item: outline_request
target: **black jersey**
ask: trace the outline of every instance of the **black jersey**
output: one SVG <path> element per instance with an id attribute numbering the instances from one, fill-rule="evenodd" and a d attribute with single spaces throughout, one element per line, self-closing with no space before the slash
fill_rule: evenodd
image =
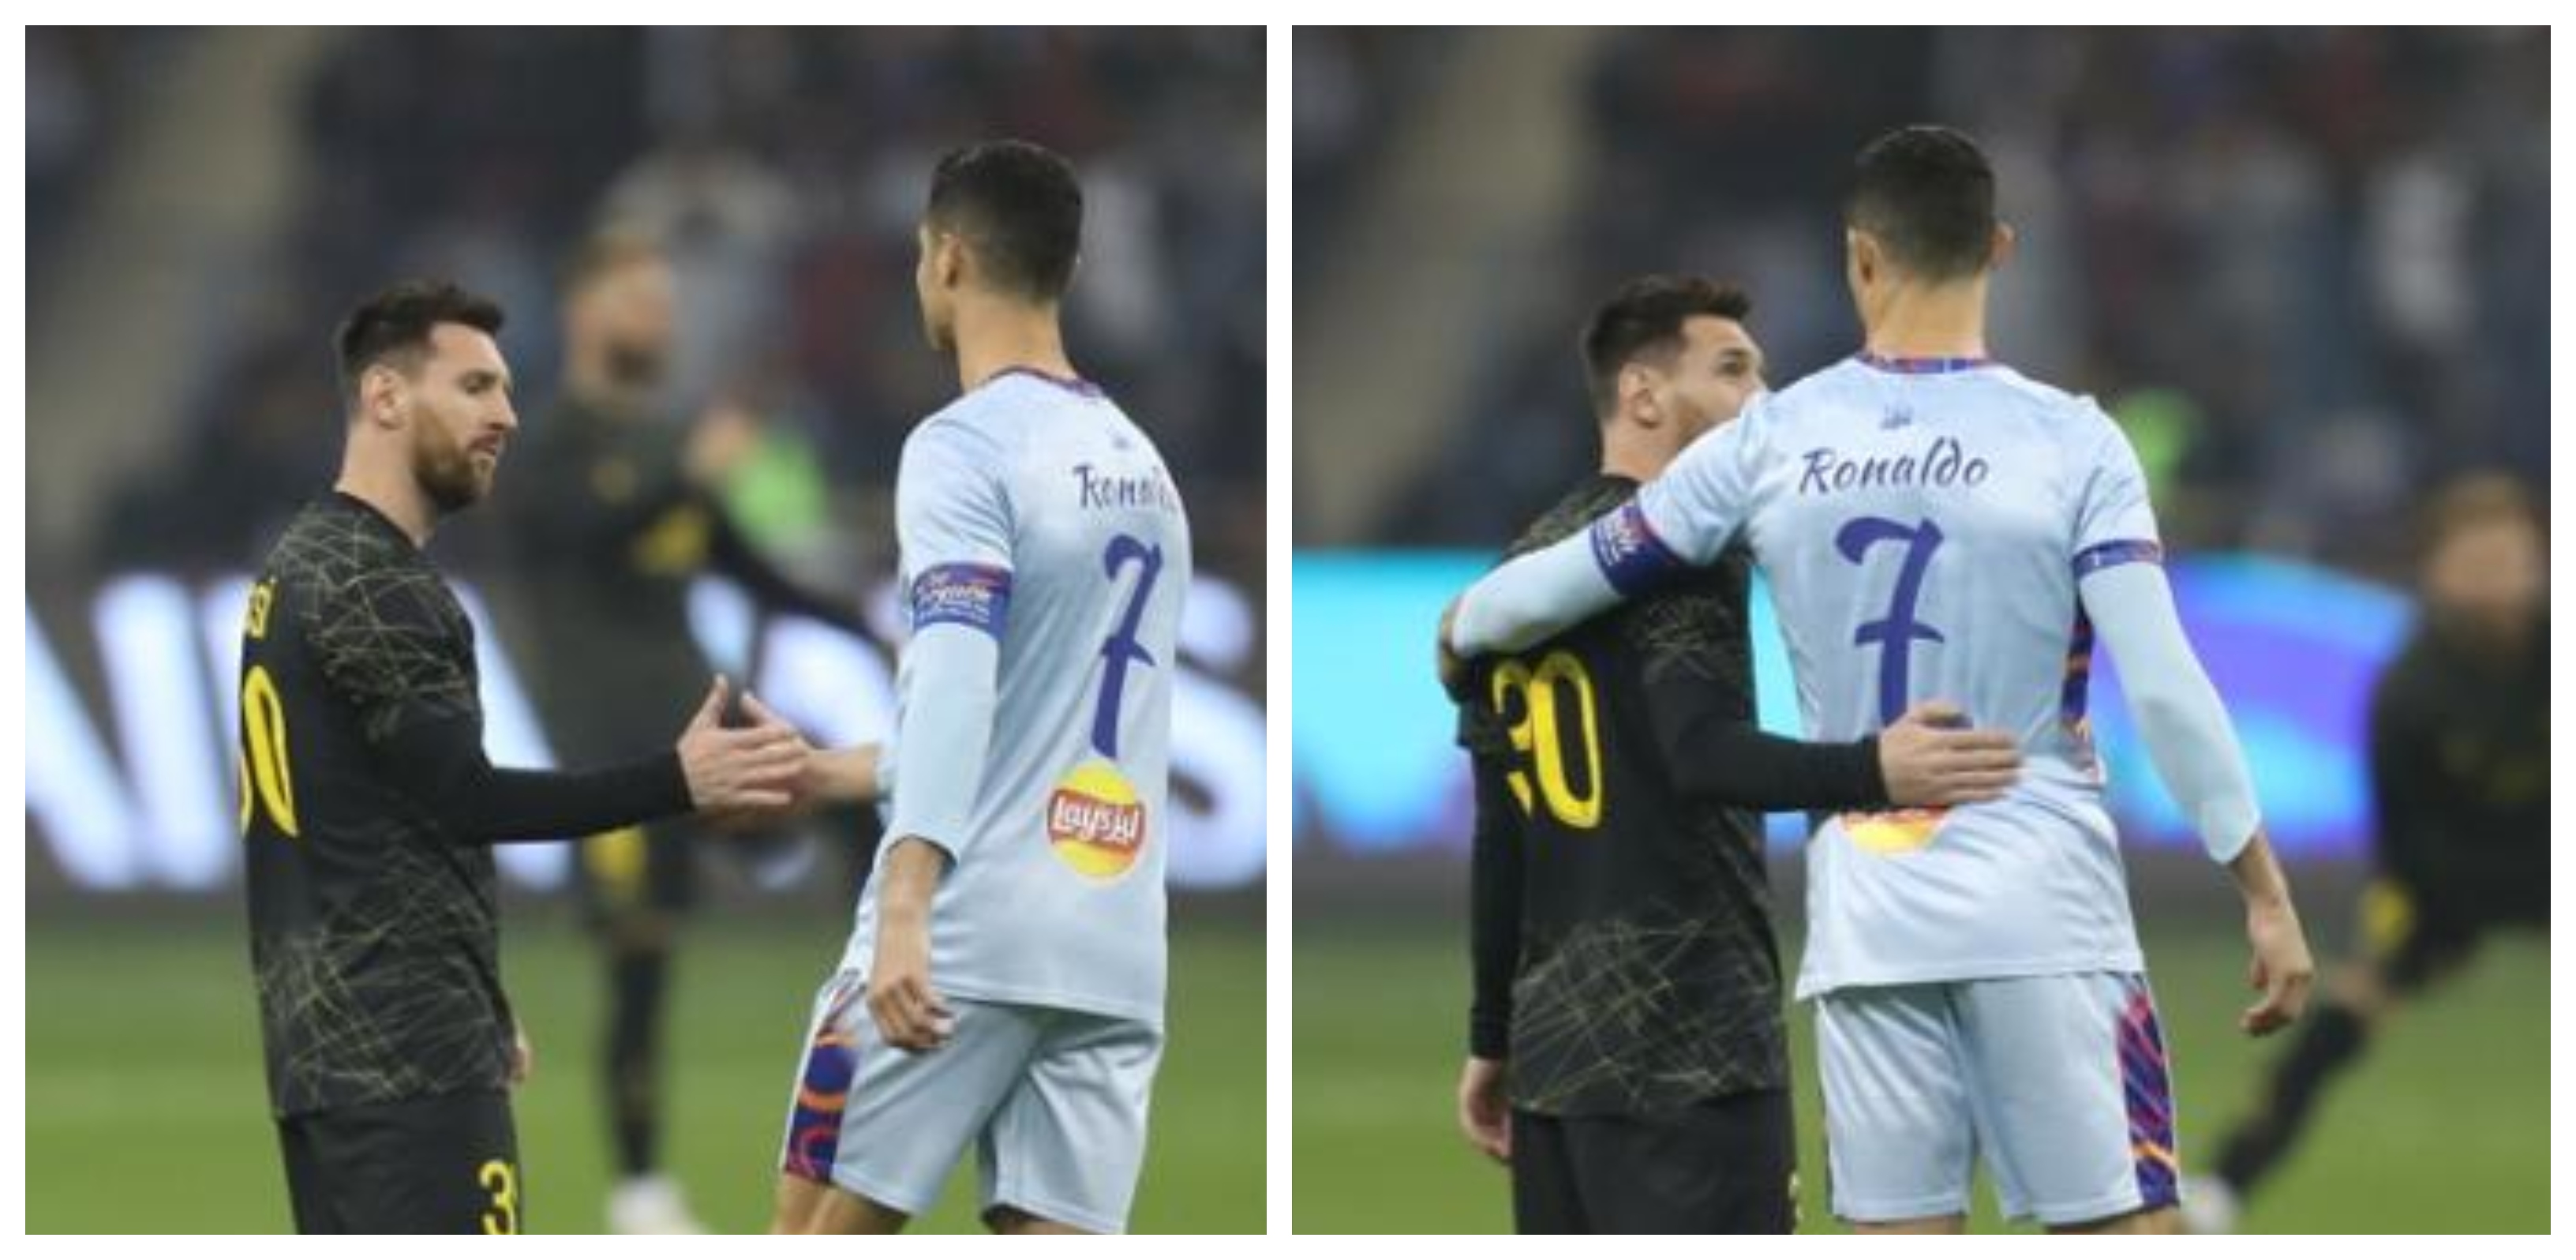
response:
<path id="1" fill-rule="evenodd" d="M 252 591 L 241 650 L 241 810 L 253 947 L 272 1105 L 279 1116 L 470 1089 L 500 1089 L 505 1084 L 512 1024 L 499 976 L 494 861 L 490 849 L 448 836 L 431 806 L 397 784 L 384 751 L 404 730 L 426 722 L 480 718 L 472 625 L 439 573 L 400 528 L 359 499 L 336 494 L 302 510 L 278 541 Z"/>
<path id="2" fill-rule="evenodd" d="M 681 429 L 649 417 L 621 417 L 568 397 L 528 423 L 512 453 L 523 492 L 494 505 L 517 540 L 512 556 L 533 661 L 528 685 L 558 747 L 574 760 L 609 756 L 631 747 L 637 729 L 653 730 L 667 718 L 668 697 L 702 687 L 710 671 L 691 638 L 687 605 L 690 580 L 708 567 L 724 517 L 682 474 Z"/>
<path id="3" fill-rule="evenodd" d="M 623 413 L 569 394 L 528 423 L 511 450 L 519 492 L 496 500 L 493 508 L 513 537 L 514 608 L 524 616 L 523 642 L 537 666 L 525 676 L 556 747 L 570 761 L 617 756 L 632 748 L 637 730 L 655 730 L 667 719 L 669 697 L 704 688 L 710 669 L 691 631 L 691 583 L 702 574 L 723 574 L 765 608 L 806 617 L 869 638 L 855 611 L 806 589 L 766 559 L 712 493 L 694 484 L 687 470 L 688 429 L 653 415 Z"/>
<path id="4" fill-rule="evenodd" d="M 2419 628 L 2377 683 L 2371 710 L 2371 766 L 2378 818 L 2378 857 L 2384 869 L 2408 888 L 2429 915 L 2471 923 L 2491 917 L 2546 921 L 2549 885 L 2548 626 L 2544 615 L 2528 633 L 2520 654 L 2502 658 L 2428 624 Z"/>
<path id="5" fill-rule="evenodd" d="M 1666 587 L 1520 653 L 1481 660 L 1461 705 L 1461 741 L 1474 756 L 1479 787 L 1476 874 L 1479 990 L 1476 1053 L 1510 1059 L 1513 1102 L 1526 1111 L 1562 1115 L 1639 1113 L 1788 1084 L 1781 983 L 1759 813 L 1741 807 L 1860 808 L 1881 798 L 1874 740 L 1822 747 L 1772 739 L 1755 732 L 1748 613 L 1749 558 L 1738 550 Z M 1536 522 L 1513 547 L 1515 554 L 1557 541 L 1634 494 L 1635 482 L 1604 475 L 1588 481 Z M 1508 967 L 1507 996 L 1495 975 Z"/>

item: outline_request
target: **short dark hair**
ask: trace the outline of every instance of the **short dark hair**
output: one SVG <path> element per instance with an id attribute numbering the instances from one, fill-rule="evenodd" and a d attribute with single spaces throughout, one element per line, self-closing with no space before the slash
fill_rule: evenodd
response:
<path id="1" fill-rule="evenodd" d="M 1606 420 L 1616 411 L 1619 372 L 1641 358 L 1672 355 L 1680 349 L 1686 323 L 1696 316 L 1713 316 L 1741 323 L 1753 308 L 1749 295 L 1738 287 L 1699 277 L 1657 274 L 1631 279 L 1594 312 L 1583 333 L 1582 349 L 1592 401 L 1598 418 Z"/>
<path id="2" fill-rule="evenodd" d="M 1987 263 L 1996 222 L 1994 175 L 1988 160 L 1974 140 L 1957 129 L 1919 123 L 1887 133 L 1860 150 L 1845 205 L 1846 224 L 1876 237 L 1901 269 L 1925 280 L 1942 281 L 1977 274 Z"/>
<path id="3" fill-rule="evenodd" d="M 450 281 L 412 280 L 394 284 L 364 301 L 341 322 L 334 337 L 343 401 L 355 406 L 359 381 L 370 366 L 397 359 L 406 375 L 415 369 L 428 348 L 433 330 L 441 324 L 461 324 L 496 336 L 506 317 L 497 301 L 468 291 Z"/>
<path id="4" fill-rule="evenodd" d="M 1055 152 L 1026 141 L 1007 139 L 975 144 L 950 151 L 936 164 L 925 219 L 935 228 L 963 236 L 979 260 L 988 285 L 1000 290 L 1039 301 L 1059 300 L 1069 287 L 1079 249 L 1083 215 L 1083 195 L 1071 164 Z"/>
<path id="5" fill-rule="evenodd" d="M 560 298 L 572 298 L 604 276 L 634 263 L 666 260 L 668 255 L 661 239 L 652 233 L 631 226 L 613 225 L 594 232 L 582 239 L 564 259 L 557 273 L 557 293 Z"/>

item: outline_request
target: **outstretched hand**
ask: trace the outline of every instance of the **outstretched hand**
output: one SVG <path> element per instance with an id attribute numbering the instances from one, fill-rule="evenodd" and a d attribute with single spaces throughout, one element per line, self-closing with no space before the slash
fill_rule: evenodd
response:
<path id="1" fill-rule="evenodd" d="M 728 811 L 716 820 L 721 829 L 743 831 L 775 827 L 812 813 L 821 806 L 838 801 L 873 799 L 854 795 L 842 781 L 850 776 L 842 765 L 853 757 L 853 750 L 818 750 L 791 724 L 751 693 L 746 692 L 741 699 L 742 714 L 752 720 L 752 729 L 774 727 L 792 734 L 799 757 L 795 774 L 787 782 L 788 800 L 779 806 Z M 873 773 L 873 746 L 866 746 L 870 753 L 865 767 Z"/>
<path id="2" fill-rule="evenodd" d="M 730 684 L 718 674 L 702 704 L 676 743 L 693 806 L 699 813 L 729 815 L 752 811 L 783 809 L 793 802 L 793 790 L 810 750 L 801 735 L 761 707 L 752 726 L 730 727 L 723 724 Z"/>

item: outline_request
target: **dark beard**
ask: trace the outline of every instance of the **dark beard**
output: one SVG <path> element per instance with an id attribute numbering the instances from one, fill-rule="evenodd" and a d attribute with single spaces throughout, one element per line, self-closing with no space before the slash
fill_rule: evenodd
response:
<path id="1" fill-rule="evenodd" d="M 2458 654 L 2473 663 L 2471 667 L 2499 674 L 2509 674 L 2522 665 L 2526 648 L 2543 627 L 2536 611 L 2507 616 L 2435 608 L 2427 612 L 2426 620 L 2433 633 Z"/>
<path id="2" fill-rule="evenodd" d="M 452 514 L 474 504 L 488 492 L 488 482 L 478 472 L 468 451 L 461 446 L 441 443 L 425 425 L 414 449 L 413 474 L 418 485 L 443 514 Z"/>
<path id="3" fill-rule="evenodd" d="M 667 367 L 668 355 L 661 347 L 631 343 L 611 343 L 605 350 L 605 370 L 609 378 L 619 389 L 636 393 L 648 392 L 660 385 Z"/>

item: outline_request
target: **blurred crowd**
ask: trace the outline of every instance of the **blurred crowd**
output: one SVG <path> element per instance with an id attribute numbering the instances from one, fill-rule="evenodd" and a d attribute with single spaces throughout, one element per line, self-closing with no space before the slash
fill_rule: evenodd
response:
<path id="1" fill-rule="evenodd" d="M 41 26 L 26 28 L 27 180 L 29 266 L 42 275 L 51 256 L 49 248 L 79 206 L 84 185 L 95 172 L 98 157 L 117 136 L 127 105 L 151 83 L 151 74 L 169 49 L 184 39 L 183 33 L 146 28 L 114 30 Z"/>
<path id="2" fill-rule="evenodd" d="M 1293 207 L 1297 222 L 1317 240 L 1331 241 L 1345 229 L 1355 189 L 1381 151 L 1390 123 L 1412 99 L 1415 89 L 1434 73 L 1448 42 L 1415 29 L 1388 27 L 1300 27 L 1294 30 L 1292 94 L 1294 162 Z M 1292 264 L 1301 283 L 1316 274 L 1331 251 L 1318 248 L 1297 250 Z"/>
<path id="3" fill-rule="evenodd" d="M 2408 508 L 2444 475 L 2472 468 L 2511 469 L 2545 499 L 2548 384 L 2548 42 L 2546 30 L 1813 30 L 1622 31 L 1604 41 L 1589 79 L 1590 180 L 1554 247 L 1565 261 L 1545 273 L 1564 290 L 1483 349 L 1455 429 L 1512 439 L 1451 441 L 1375 533 L 1392 541 L 1490 546 L 1543 506 L 1594 456 L 1575 338 L 1591 305 L 1633 272 L 1686 269 L 1746 283 L 1756 299 L 1752 322 L 1780 385 L 1857 348 L 1842 275 L 1837 197 L 1846 163 L 1866 139 L 1902 121 L 1945 121 L 1977 134 L 1997 162 L 2004 215 L 2019 228 L 2021 250 L 1997 286 L 1994 353 L 2027 373 L 2095 395 L 2122 421 L 2154 478 L 2168 536 L 2185 547 L 2252 546 L 2378 573 L 2402 564 Z M 1370 137 L 1345 124 L 1394 88 L 1371 78 L 1372 67 L 1408 63 L 1380 49 L 1310 77 L 1301 63 L 1297 173 L 1302 218 L 1310 168 L 1344 187 L 1366 186 Z M 1301 230 L 1299 253 L 1330 257 L 1337 220 Z M 1348 101 L 1305 100 L 1310 82 Z"/>
<path id="4" fill-rule="evenodd" d="M 914 228 L 936 156 L 959 143 L 1013 134 L 1065 151 L 1084 178 L 1088 210 L 1084 264 L 1067 319 L 1073 357 L 1153 433 L 1191 499 L 1209 569 L 1257 575 L 1263 473 L 1264 34 L 1251 30 L 508 30 L 367 30 L 336 38 L 302 90 L 300 130 L 313 177 L 254 285 L 224 301 L 225 327 L 210 329 L 168 460 L 105 495 L 96 532 L 102 563 L 237 566 L 256 556 L 305 488 L 325 485 L 338 456 L 330 328 L 354 301 L 398 276 L 449 275 L 504 302 L 523 420 L 556 388 L 555 270 L 578 240 L 605 224 L 660 237 L 676 265 L 681 332 L 668 409 L 682 423 L 715 409 L 756 414 L 773 449 L 804 469 L 771 484 L 830 487 L 815 520 L 760 513 L 787 549 L 838 537 L 839 585 L 858 585 L 853 569 L 891 561 L 885 500 L 906 430 L 956 393 L 952 369 L 924 345 L 913 300 Z M 101 37 L 111 52 L 31 37 L 31 202 L 76 204 L 90 132 L 118 95 L 105 80 L 144 43 Z M 447 552 L 468 570 L 504 540 L 461 529 Z"/>

